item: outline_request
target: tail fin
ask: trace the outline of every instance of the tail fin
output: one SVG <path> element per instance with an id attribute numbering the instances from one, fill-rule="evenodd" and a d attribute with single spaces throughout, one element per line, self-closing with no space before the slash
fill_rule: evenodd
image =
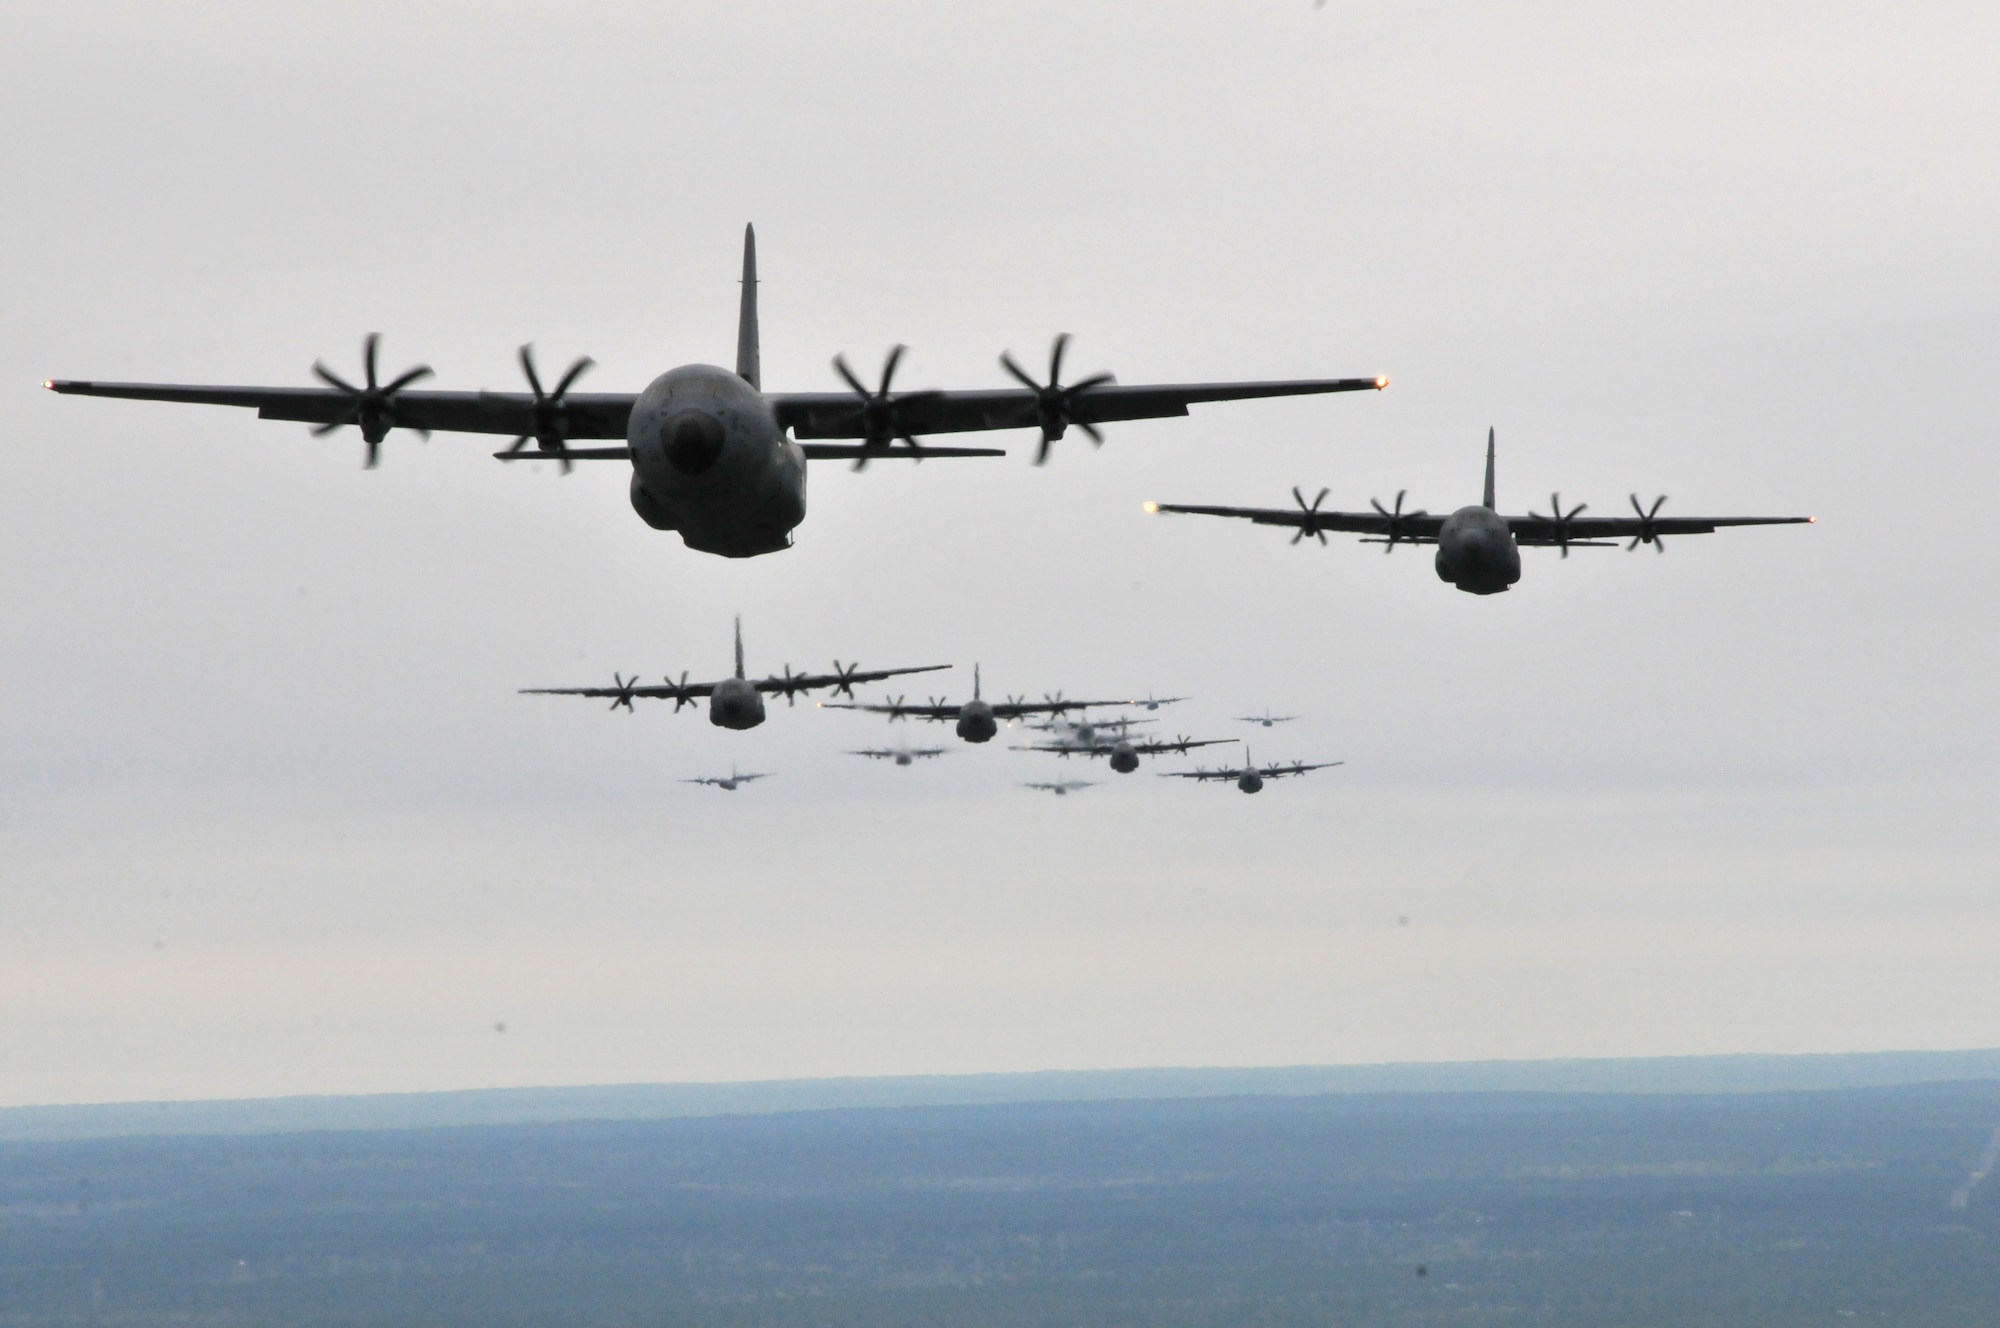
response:
<path id="1" fill-rule="evenodd" d="M 980 700 L 980 667 L 978 663 L 975 663 L 974 701 Z"/>
<path id="2" fill-rule="evenodd" d="M 741 627 L 741 617 L 737 615 L 735 621 L 735 677 L 742 680 L 745 676 L 744 654 Z"/>
<path id="3" fill-rule="evenodd" d="M 1497 510 L 1495 503 L 1495 440 L 1494 429 L 1489 425 L 1489 432 L 1483 498 L 1483 505 L 1490 510 Z"/>
<path id="4" fill-rule="evenodd" d="M 761 378 L 758 317 L 756 253 L 754 227 L 746 223 L 736 366 L 736 372 L 753 387 L 761 391 Z"/>

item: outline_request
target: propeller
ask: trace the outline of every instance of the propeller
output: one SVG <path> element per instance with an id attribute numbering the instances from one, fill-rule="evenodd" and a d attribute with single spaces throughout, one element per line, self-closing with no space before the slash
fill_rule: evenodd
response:
<path id="1" fill-rule="evenodd" d="M 1628 552 L 1633 551 L 1643 542 L 1652 544 L 1657 552 L 1664 553 L 1663 539 L 1656 523 L 1657 513 L 1666 500 L 1665 494 L 1658 497 L 1649 509 L 1642 507 L 1633 493 L 1630 497 L 1631 505 L 1640 518 L 1641 525 L 1639 531 L 1627 546 Z"/>
<path id="2" fill-rule="evenodd" d="M 1062 365 L 1071 336 L 1066 332 L 1058 335 L 1053 342 L 1047 384 L 1039 383 L 1025 371 L 1004 351 L 1000 358 L 1001 366 L 1026 388 L 1035 393 L 1037 420 L 1041 430 L 1041 439 L 1034 464 L 1043 465 L 1048 460 L 1053 442 L 1063 437 L 1069 424 L 1076 423 L 1092 441 L 1093 446 L 1101 446 L 1104 440 L 1102 432 L 1092 422 L 1074 419 L 1075 397 L 1081 393 L 1116 382 L 1112 374 L 1100 373 L 1066 386 L 1060 383 Z"/>
<path id="3" fill-rule="evenodd" d="M 1052 708 L 1050 713 L 1055 716 L 1060 716 L 1066 713 L 1070 706 L 1064 701 L 1061 691 L 1053 693 L 1045 693 L 1043 699 Z"/>
<path id="4" fill-rule="evenodd" d="M 855 699 L 853 689 L 853 678 L 860 670 L 858 663 L 844 668 L 837 659 L 833 663 L 833 673 L 835 680 L 831 685 L 835 694 L 846 694 L 850 700 Z"/>
<path id="5" fill-rule="evenodd" d="M 1168 746 L 1180 755 L 1186 755 L 1193 740 L 1186 735 L 1177 735 L 1175 740 Z"/>
<path id="6" fill-rule="evenodd" d="M 1566 559 L 1569 551 L 1569 526 L 1575 517 L 1587 509 L 1587 504 L 1581 503 L 1565 514 L 1562 509 L 1559 494 L 1551 493 L 1552 517 L 1543 517 L 1530 509 L 1530 517 L 1547 523 L 1555 529 L 1554 538 L 1561 550 L 1562 557 Z"/>
<path id="7" fill-rule="evenodd" d="M 833 361 L 834 370 L 860 398 L 864 447 L 884 451 L 899 438 L 916 451 L 921 452 L 921 446 L 901 418 L 901 407 L 913 401 L 927 400 L 940 395 L 935 392 L 891 394 L 891 386 L 898 366 L 908 347 L 898 344 L 889 351 L 881 375 L 879 388 L 871 392 L 859 379 L 842 356 L 836 355 Z M 856 457 L 853 470 L 865 469 L 868 457 Z"/>
<path id="8" fill-rule="evenodd" d="M 684 670 L 677 682 L 669 676 L 664 680 L 669 686 L 674 688 L 674 712 L 677 713 L 685 705 L 694 704 L 694 699 L 687 694 L 688 678 L 688 672 Z"/>
<path id="9" fill-rule="evenodd" d="M 1327 544 L 1326 534 L 1318 522 L 1320 505 L 1331 491 L 1324 487 L 1309 506 L 1306 502 L 1299 487 L 1293 486 L 1292 493 L 1303 514 L 1303 519 L 1291 543 L 1295 545 L 1309 535 L 1315 536 L 1323 546 Z"/>
<path id="10" fill-rule="evenodd" d="M 567 409 L 563 398 L 577 378 L 595 364 L 589 357 L 580 357 L 567 370 L 551 392 L 545 392 L 536 369 L 530 343 L 519 347 L 519 361 L 533 393 L 531 432 L 521 435 L 507 450 L 508 455 L 518 454 L 532 439 L 542 452 L 553 454 L 560 460 L 562 473 L 567 475 L 574 467 L 567 455 Z"/>
<path id="11" fill-rule="evenodd" d="M 317 360 L 312 367 L 313 373 L 327 385 L 348 398 L 348 415 L 312 429 L 313 436 L 324 436 L 350 424 L 360 427 L 367 448 L 365 468 L 373 468 L 378 465 L 380 445 L 390 430 L 397 427 L 411 427 L 428 440 L 430 430 L 417 426 L 401 426 L 394 416 L 394 397 L 412 383 L 433 374 L 428 366 L 417 366 L 385 384 L 378 383 L 377 363 L 380 334 L 370 332 L 364 340 L 365 387 L 357 387 L 342 379 Z"/>
<path id="12" fill-rule="evenodd" d="M 1404 533 L 1405 523 L 1426 516 L 1426 512 L 1420 509 L 1405 514 L 1402 509 L 1407 490 L 1398 490 L 1393 510 L 1385 509 L 1379 501 L 1371 498 L 1371 506 L 1386 522 L 1385 554 L 1392 552 L 1397 543 L 1414 538 Z"/>
<path id="13" fill-rule="evenodd" d="M 785 696 L 788 706 L 795 706 L 797 692 L 801 690 L 800 683 L 807 675 L 793 675 L 788 663 L 783 666 L 781 675 L 774 675 L 773 680 L 777 685 L 775 689 Z"/>
<path id="14" fill-rule="evenodd" d="M 635 674 L 631 679 L 626 679 L 614 670 L 614 684 L 619 694 L 612 702 L 609 708 L 614 711 L 622 706 L 630 712 L 636 713 L 633 703 L 633 690 L 640 682 L 639 676 Z"/>
<path id="15" fill-rule="evenodd" d="M 903 711 L 906 697 L 900 694 L 892 698 L 888 698 L 887 704 L 892 707 L 889 716 L 890 722 L 903 722 L 907 720 L 907 716 Z"/>

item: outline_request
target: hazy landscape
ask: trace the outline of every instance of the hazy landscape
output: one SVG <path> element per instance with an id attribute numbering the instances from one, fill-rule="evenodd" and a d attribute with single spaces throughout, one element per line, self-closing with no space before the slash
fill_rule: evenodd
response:
<path id="1" fill-rule="evenodd" d="M 2000 1321 L 2000 1210 L 1971 1179 L 2000 1122 L 2000 1084 L 1979 1082 L 1817 1092 L 1710 1094 L 1463 1093 L 1221 1098 L 842 1110 L 648 1121 L 5 1143 L 0 1157 L 0 1324 L 739 1325 L 1835 1324 L 1962 1325 Z"/>

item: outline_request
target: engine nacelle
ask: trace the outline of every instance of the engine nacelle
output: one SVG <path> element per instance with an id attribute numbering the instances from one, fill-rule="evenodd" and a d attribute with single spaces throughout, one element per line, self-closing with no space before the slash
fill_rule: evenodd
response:
<path id="1" fill-rule="evenodd" d="M 785 437 L 767 400 L 736 373 L 713 366 L 689 365 L 661 374 L 640 394 L 630 414 L 627 436 L 634 464 L 633 507 L 653 528 L 678 530 L 688 547 L 725 556 L 749 557 L 790 547 L 792 530 L 805 517 L 805 459 L 799 448 Z"/>

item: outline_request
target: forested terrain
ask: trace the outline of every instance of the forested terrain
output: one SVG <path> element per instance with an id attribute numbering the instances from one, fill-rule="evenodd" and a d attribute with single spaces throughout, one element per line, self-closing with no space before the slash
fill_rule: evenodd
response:
<path id="1" fill-rule="evenodd" d="M 1216 1099 L 837 1111 L 663 1121 L 0 1145 L 0 1324 L 325 1326 L 900 1325 L 1538 1325 L 1795 1325 L 1872 1321 L 1914 1328 L 2000 1322 L 2000 1200 L 1981 1186 L 1954 1207 L 2000 1124 L 2000 1084 L 1977 1083 L 1772 1095 L 1458 1094 Z"/>

